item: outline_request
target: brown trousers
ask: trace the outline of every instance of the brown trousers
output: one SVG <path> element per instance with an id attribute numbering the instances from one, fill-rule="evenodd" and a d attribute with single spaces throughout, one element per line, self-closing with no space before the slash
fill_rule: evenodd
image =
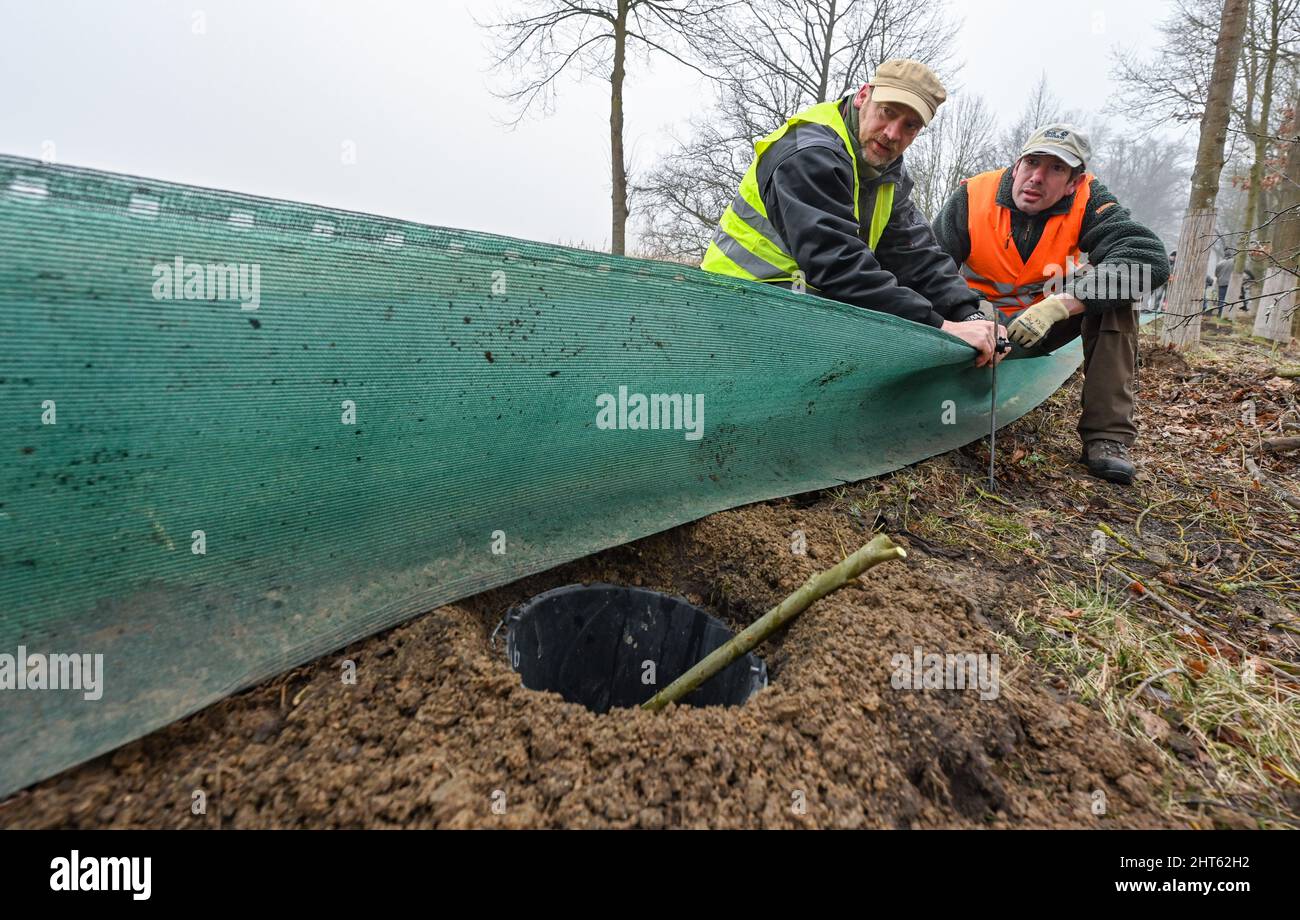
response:
<path id="1" fill-rule="evenodd" d="M 1138 323 L 1136 310 L 1132 306 L 1095 314 L 1079 314 L 1055 324 L 1040 343 L 1028 350 L 1016 348 L 1006 359 L 1046 355 L 1082 336 L 1084 383 L 1082 393 L 1082 411 L 1078 426 L 1079 436 L 1084 443 L 1102 439 L 1117 441 L 1131 448 L 1136 440 L 1137 429 L 1134 421 L 1136 368 L 1138 347 Z"/>

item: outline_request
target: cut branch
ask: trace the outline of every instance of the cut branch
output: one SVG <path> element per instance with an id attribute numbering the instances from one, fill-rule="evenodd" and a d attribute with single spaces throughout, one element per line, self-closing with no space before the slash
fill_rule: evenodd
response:
<path id="1" fill-rule="evenodd" d="M 887 561 L 906 558 L 906 552 L 882 534 L 831 569 L 813 576 L 802 586 L 769 612 L 710 654 L 641 707 L 650 711 L 658 711 L 680 700 L 767 639 L 771 634 L 797 617 L 815 602 L 847 585 L 868 569 Z"/>

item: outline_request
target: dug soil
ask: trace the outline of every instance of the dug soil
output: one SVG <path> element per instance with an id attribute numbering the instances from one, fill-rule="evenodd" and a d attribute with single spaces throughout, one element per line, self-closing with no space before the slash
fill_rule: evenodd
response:
<path id="1" fill-rule="evenodd" d="M 818 605 L 764 651 L 772 683 L 741 708 L 672 708 L 661 715 L 622 709 L 600 717 L 553 694 L 526 690 L 489 637 L 505 609 L 551 587 L 578 582 L 633 584 L 684 596 L 740 629 L 840 556 L 833 533 L 864 543 L 869 533 L 848 533 L 825 507 L 783 501 L 737 509 L 440 609 L 234 698 L 20 794 L 0 809 L 0 824 L 22 827 L 857 827 L 1164 826 L 1153 750 L 1113 734 L 1096 712 L 1059 698 L 1030 667 L 1002 657 L 998 698 L 981 700 L 979 691 L 895 690 L 891 658 L 913 652 L 999 654 L 985 610 L 924 572 L 918 561 L 886 564 Z M 356 662 L 356 684 L 343 683 L 337 661 Z M 793 532 L 806 534 L 807 554 L 792 553 Z M 206 814 L 192 814 L 197 789 L 204 790 Z M 1092 814 L 1104 795 L 1105 816 Z"/>
<path id="2" fill-rule="evenodd" d="M 1066 696 L 1063 676 L 1044 671 L 1011 626 L 1013 612 L 1031 609 L 1041 595 L 1035 557 L 1064 570 L 1100 507 L 1121 527 L 1126 503 L 1174 475 L 1146 472 L 1130 492 L 1083 476 L 1066 432 L 1077 416 L 1078 376 L 1063 393 L 1009 429 L 999 460 L 1006 498 L 1037 535 L 1012 554 L 978 532 L 951 542 L 974 522 L 956 511 L 951 484 L 980 482 L 987 455 L 979 444 L 880 481 L 729 511 L 436 610 L 221 702 L 111 753 L 44 781 L 0 804 L 0 826 L 211 828 L 359 827 L 526 828 L 704 828 L 1162 827 L 1187 825 L 1189 793 L 1150 740 L 1114 730 L 1098 709 Z M 768 664 L 771 684 L 742 707 L 593 713 L 556 695 L 524 689 L 492 634 L 507 609 L 545 590 L 575 582 L 637 585 L 685 597 L 739 630 L 880 530 L 909 547 L 909 559 L 884 565 L 819 603 L 759 651 Z M 896 679 L 895 655 L 909 658 L 921 653 L 1000 656 L 996 695 L 970 689 L 909 689 Z M 1208 413 L 1206 398 L 1160 389 L 1187 385 L 1188 370 L 1180 359 L 1165 367 L 1149 349 L 1142 393 L 1158 406 L 1198 404 Z M 1245 391 L 1294 405 L 1293 392 L 1259 375 L 1214 386 L 1233 420 Z M 1144 407 L 1150 455 L 1186 457 L 1188 437 L 1156 438 L 1160 411 Z M 344 660 L 355 662 L 355 684 L 342 680 Z M 1278 457 L 1269 468 L 1283 476 L 1290 462 Z"/>

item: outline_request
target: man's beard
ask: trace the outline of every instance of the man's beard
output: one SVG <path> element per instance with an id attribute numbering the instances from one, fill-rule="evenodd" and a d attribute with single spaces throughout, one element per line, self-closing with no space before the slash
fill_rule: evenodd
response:
<path id="1" fill-rule="evenodd" d="M 881 168 L 890 164 L 898 158 L 898 154 L 894 152 L 893 148 L 874 138 L 870 138 L 864 146 L 864 157 L 869 163 L 877 168 Z"/>

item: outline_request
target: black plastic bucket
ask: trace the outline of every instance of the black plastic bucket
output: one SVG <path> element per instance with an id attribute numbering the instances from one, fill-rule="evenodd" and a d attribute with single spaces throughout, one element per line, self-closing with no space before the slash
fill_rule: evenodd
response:
<path id="1" fill-rule="evenodd" d="M 598 584 L 568 586 L 548 591 L 509 611 L 505 617 L 507 657 L 526 689 L 556 691 L 567 701 L 581 704 L 598 713 L 642 704 L 733 636 L 722 622 L 680 598 L 641 589 Z M 750 652 L 682 700 L 687 706 L 739 705 L 767 684 L 766 665 Z"/>

